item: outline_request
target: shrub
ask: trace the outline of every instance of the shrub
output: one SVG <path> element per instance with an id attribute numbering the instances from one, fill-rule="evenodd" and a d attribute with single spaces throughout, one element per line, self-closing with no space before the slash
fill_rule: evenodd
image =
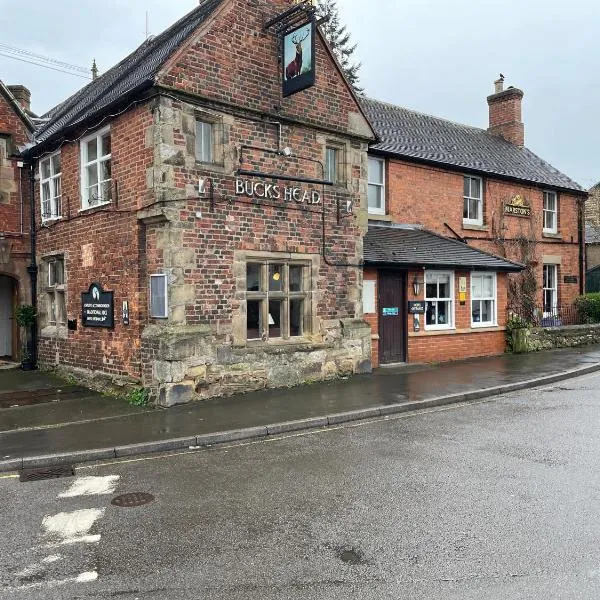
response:
<path id="1" fill-rule="evenodd" d="M 32 305 L 20 305 L 15 312 L 15 317 L 17 324 L 21 327 L 27 328 L 34 325 L 36 316 L 35 309 Z"/>
<path id="2" fill-rule="evenodd" d="M 582 323 L 600 323 L 600 293 L 590 293 L 578 297 L 575 301 L 575 306 Z"/>

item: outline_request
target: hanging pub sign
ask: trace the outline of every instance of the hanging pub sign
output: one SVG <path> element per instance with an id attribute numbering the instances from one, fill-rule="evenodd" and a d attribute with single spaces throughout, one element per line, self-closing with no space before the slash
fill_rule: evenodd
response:
<path id="1" fill-rule="evenodd" d="M 505 204 L 504 209 L 504 214 L 520 217 L 531 217 L 531 208 L 526 202 L 522 195 L 515 195 L 510 201 Z"/>
<path id="2" fill-rule="evenodd" d="M 82 293 L 82 326 L 87 327 L 114 328 L 114 303 L 113 292 L 104 292 L 99 283 L 92 283 L 87 293 Z"/>
<path id="3" fill-rule="evenodd" d="M 315 85 L 315 47 L 316 27 L 314 21 L 309 21 L 304 24 L 282 35 L 283 75 L 282 79 L 283 85 L 282 94 L 286 97 Z"/>

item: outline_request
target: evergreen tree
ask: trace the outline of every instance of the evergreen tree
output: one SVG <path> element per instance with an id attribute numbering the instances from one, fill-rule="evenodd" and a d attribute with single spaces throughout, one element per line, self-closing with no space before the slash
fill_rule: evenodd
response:
<path id="1" fill-rule="evenodd" d="M 361 67 L 361 63 L 352 62 L 351 58 L 358 44 L 351 44 L 351 36 L 344 25 L 341 25 L 337 5 L 337 0 L 319 0 L 317 7 L 317 18 L 326 18 L 327 20 L 320 26 L 346 76 L 351 85 L 358 94 L 362 94 L 365 90 L 359 86 L 359 71 Z"/>

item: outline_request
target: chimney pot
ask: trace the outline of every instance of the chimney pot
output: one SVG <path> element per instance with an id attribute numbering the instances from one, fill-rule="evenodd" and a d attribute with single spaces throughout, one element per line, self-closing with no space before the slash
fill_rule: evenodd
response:
<path id="1" fill-rule="evenodd" d="M 7 87 L 17 101 L 26 112 L 31 112 L 31 93 L 28 88 L 22 85 L 9 85 Z"/>
<path id="2" fill-rule="evenodd" d="M 495 87 L 495 94 L 500 93 L 503 91 L 504 87 L 504 77 L 501 73 L 500 76 L 494 83 Z"/>

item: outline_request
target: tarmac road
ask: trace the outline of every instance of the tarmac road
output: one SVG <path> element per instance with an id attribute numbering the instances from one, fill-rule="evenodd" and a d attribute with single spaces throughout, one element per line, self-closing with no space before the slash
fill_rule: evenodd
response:
<path id="1" fill-rule="evenodd" d="M 11 477 L 0 479 L 0 598 L 53 599 L 187 600 L 205 598 L 218 600 L 407 599 L 513 600 L 518 599 L 598 599 L 600 592 L 600 375 L 594 374 L 547 387 L 494 398 L 489 401 L 449 407 L 248 444 L 78 468 L 77 477 L 23 484 Z M 147 505 L 126 508 L 111 505 L 111 498 L 127 492 L 149 492 L 156 499 Z"/>

